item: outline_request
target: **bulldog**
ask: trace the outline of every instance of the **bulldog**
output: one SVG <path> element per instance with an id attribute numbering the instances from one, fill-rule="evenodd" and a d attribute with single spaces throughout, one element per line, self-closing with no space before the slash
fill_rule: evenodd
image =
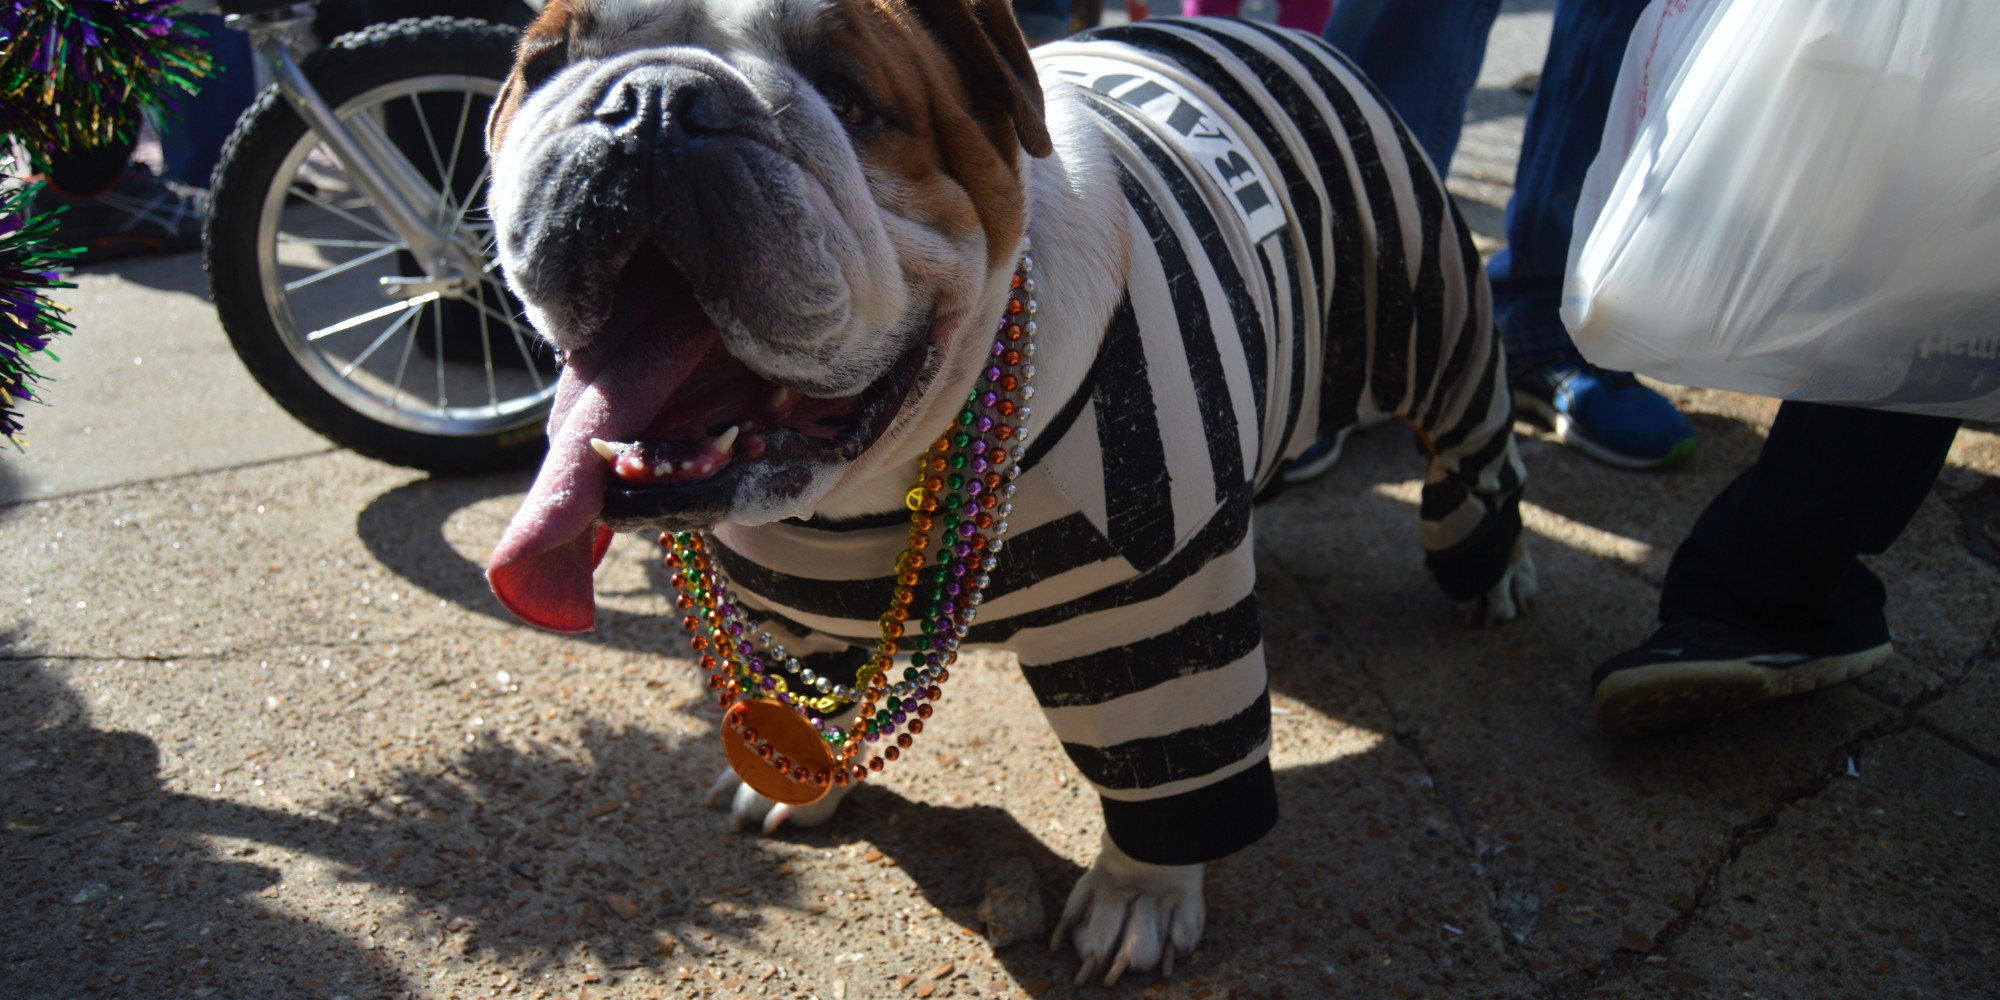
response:
<path id="1" fill-rule="evenodd" d="M 1075 944 L 1079 980 L 1171 967 L 1203 933 L 1202 864 L 1252 843 L 1276 821 L 1266 677 L 1255 600 L 1252 507 L 1293 458 L 1365 418 L 1390 413 L 1412 424 L 1428 461 L 1419 531 L 1427 568 L 1476 623 L 1512 618 L 1536 588 L 1517 513 L 1522 474 L 1480 260 L 1435 174 L 1400 125 L 1343 59 L 1312 37 L 1233 20 L 1159 21 L 1090 33 L 1029 52 L 1005 0 L 552 0 L 525 36 L 488 126 L 499 259 L 535 326 L 563 357 L 543 468 L 490 560 L 489 584 L 513 614 L 544 629 L 584 631 L 594 622 L 592 571 L 614 532 L 704 532 L 701 556 L 752 622 L 781 705 L 823 711 L 871 742 L 847 765 L 791 772 L 808 793 L 795 799 L 726 771 L 716 787 L 739 827 L 824 822 L 846 792 L 910 741 L 963 645 L 1012 649 L 1064 748 L 1100 794 L 1106 827 L 1100 855 L 1070 895 L 1052 945 Z M 910 639 L 925 636 L 901 681 L 859 680 Z M 915 594 L 928 545 L 941 546 L 937 589 Z M 765 696 L 739 673 L 722 698 Z"/>

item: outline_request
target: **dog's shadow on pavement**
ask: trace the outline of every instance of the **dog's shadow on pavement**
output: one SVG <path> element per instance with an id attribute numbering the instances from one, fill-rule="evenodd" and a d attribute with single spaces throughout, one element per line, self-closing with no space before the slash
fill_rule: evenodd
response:
<path id="1" fill-rule="evenodd" d="M 161 792 L 162 750 L 144 734 L 95 730 L 77 693 L 18 651 L 0 663 L 0 686 L 10 705 L 0 729 L 0 761 L 6 788 L 5 870 L 0 922 L 9 928 L 0 965 L 0 996 L 44 997 L 54 964 L 94 967 L 104 995 L 140 997 L 227 995 L 325 997 L 397 994 L 407 986 L 393 966 L 324 922 L 304 921 L 253 904 L 277 885 L 279 874 L 258 858 L 273 845 L 297 845 L 316 824 L 293 815 Z M 228 848 L 197 838 L 205 832 L 239 840 Z"/>
<path id="2" fill-rule="evenodd" d="M 600 982 L 606 990 L 640 968 L 656 983 L 749 943 L 765 905 L 814 914 L 830 936 L 875 936 L 874 917 L 895 918 L 869 880 L 833 882 L 834 870 L 900 863 L 926 900 L 972 934 L 989 858 L 1025 856 L 1044 886 L 1069 886 L 1082 874 L 999 808 L 931 806 L 873 786 L 858 791 L 835 823 L 770 839 L 727 832 L 727 815 L 703 806 L 716 757 L 641 728 L 586 728 L 575 743 L 485 740 L 457 750 L 444 765 L 403 767 L 328 800 L 271 807 L 173 790 L 172 755 L 142 733 L 97 730 L 76 691 L 7 634 L 0 688 L 14 708 L 0 729 L 0 755 L 8 801 L 0 917 L 11 929 L 0 966 L 0 996 L 38 998 L 49 962 L 82 963 L 105 970 L 107 994 L 131 996 L 364 997 L 424 991 L 401 971 L 419 964 L 472 977 L 496 959 L 520 982 Z M 1065 959 L 1038 945 L 1005 952 L 1022 981 L 1057 976 Z M 804 886 L 806 866 L 821 866 L 811 891 Z M 881 852 L 861 861 L 862 841 Z"/>
<path id="3" fill-rule="evenodd" d="M 477 959 L 498 958 L 522 981 L 560 972 L 585 952 L 613 971 L 688 962 L 738 941 L 757 918 L 744 900 L 783 901 L 796 895 L 782 860 L 733 844 L 720 814 L 700 807 L 713 761 L 639 729 L 590 729 L 577 745 L 487 741 L 460 749 L 442 769 L 402 768 L 328 801 L 269 807 L 172 790 L 171 756 L 144 734 L 96 729 L 78 693 L 9 635 L 0 680 L 11 710 L 0 726 L 0 760 L 7 796 L 0 920 L 10 928 L 0 966 L 0 996 L 39 999 L 52 962 L 101 967 L 106 995 L 349 998 L 404 995 L 423 986 L 403 976 L 413 956 L 472 975 Z"/>

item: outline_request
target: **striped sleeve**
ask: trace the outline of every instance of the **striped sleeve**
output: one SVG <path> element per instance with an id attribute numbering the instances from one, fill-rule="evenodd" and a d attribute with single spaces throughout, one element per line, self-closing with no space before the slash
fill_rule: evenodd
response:
<path id="1" fill-rule="evenodd" d="M 1024 674 L 1067 754 L 1100 794 L 1108 834 L 1130 857 L 1156 864 L 1194 864 L 1221 857 L 1255 841 L 1276 823 L 1276 796 L 1270 765 L 1270 707 L 1256 596 L 1254 558 L 1248 519 L 1223 517 L 1197 533 L 1197 541 L 1154 569 L 1077 610 L 1053 616 L 1012 636 Z"/>
<path id="2" fill-rule="evenodd" d="M 1116 99 L 1092 103 L 1111 142 L 1134 236 L 1126 293 L 1114 311 L 1082 393 L 1053 423 L 1039 468 L 1103 535 L 1103 542 L 1138 574 L 1080 600 L 1014 618 L 1009 641 L 1063 749 L 1100 794 L 1109 837 L 1128 855 L 1153 864 L 1193 864 L 1221 857 L 1254 842 L 1276 822 L 1276 794 L 1269 763 L 1270 707 L 1257 607 L 1250 511 L 1267 422 L 1287 418 L 1267 394 L 1268 350 L 1263 319 L 1276 299 L 1253 250 L 1231 235 L 1226 206 L 1128 107 Z"/>

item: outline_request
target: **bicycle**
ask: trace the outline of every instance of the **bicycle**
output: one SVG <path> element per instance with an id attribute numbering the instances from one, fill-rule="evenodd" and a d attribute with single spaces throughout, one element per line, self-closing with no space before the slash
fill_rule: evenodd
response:
<path id="1" fill-rule="evenodd" d="M 544 423 L 555 390 L 556 359 L 530 328 L 498 272 L 483 198 L 488 172 L 482 139 L 487 110 L 509 70 L 518 29 L 479 20 L 437 17 L 371 25 L 317 47 L 311 35 L 315 4 L 278 0 L 211 0 L 198 6 L 227 13 L 229 27 L 249 32 L 253 49 L 274 80 L 239 119 L 216 166 L 204 242 L 211 295 L 237 354 L 265 390 L 297 419 L 337 444 L 383 461 L 438 472 L 477 472 L 534 461 L 545 448 Z"/>

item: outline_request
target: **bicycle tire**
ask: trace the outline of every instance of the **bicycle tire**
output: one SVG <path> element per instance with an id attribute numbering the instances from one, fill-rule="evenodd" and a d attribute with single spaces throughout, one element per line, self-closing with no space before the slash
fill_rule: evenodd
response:
<path id="1" fill-rule="evenodd" d="M 477 381 L 482 372 L 464 372 L 463 318 L 451 319 L 452 342 L 446 342 L 447 320 L 474 306 L 433 297 L 428 305 L 401 307 L 384 339 L 410 325 L 393 381 L 370 373 L 375 347 L 353 358 L 339 357 L 314 339 L 340 324 L 313 329 L 297 313 L 293 287 L 335 276 L 313 292 L 336 303 L 329 308 L 381 312 L 385 297 L 364 287 L 372 267 L 407 276 L 423 274 L 384 226 L 370 226 L 362 209 L 346 210 L 322 191 L 302 189 L 297 182 L 309 163 L 326 163 L 304 121 L 272 86 L 259 96 L 225 142 L 212 184 L 204 263 L 218 315 L 240 360 L 271 397 L 302 423 L 340 446 L 385 462 L 442 473 L 466 473 L 512 467 L 539 459 L 546 447 L 544 423 L 553 389 L 553 361 L 522 321 L 507 329 L 508 344 L 496 344 L 485 328 L 521 313 L 490 267 L 474 285 L 487 403 L 454 409 L 446 397 L 447 382 Z M 517 30 L 472 19 L 422 18 L 370 26 L 337 39 L 308 58 L 301 68 L 336 114 L 376 114 L 378 123 L 391 120 L 387 94 L 399 94 L 416 109 L 396 112 L 400 119 L 419 122 L 433 162 L 440 160 L 437 136 L 464 144 L 475 93 L 496 90 L 510 68 Z M 300 250 L 285 240 L 290 214 L 309 205 L 350 218 L 374 248 L 363 254 L 357 240 L 323 240 L 327 245 L 354 244 L 368 267 L 340 261 L 289 283 L 280 256 Z M 463 185 L 459 152 L 452 153 L 449 170 L 438 164 L 439 212 L 456 211 L 461 225 L 483 202 L 483 189 L 451 197 Z M 436 370 L 436 405 L 404 409 L 404 370 L 427 357 Z M 495 360 L 510 345 L 532 389 L 499 399 Z M 464 99 L 456 134 L 436 130 L 422 108 L 439 95 Z M 484 149 L 475 141 L 465 155 L 477 154 L 478 178 L 484 178 Z M 424 314 L 411 319 L 411 309 L 428 314 L 436 336 L 423 336 Z M 338 332 L 371 336 L 366 322 Z M 332 294 L 357 281 L 365 283 L 344 296 Z M 337 186 L 339 178 L 328 172 L 320 179 Z M 469 128 L 483 127 L 483 108 Z M 323 256 L 341 251 L 310 248 Z"/>

